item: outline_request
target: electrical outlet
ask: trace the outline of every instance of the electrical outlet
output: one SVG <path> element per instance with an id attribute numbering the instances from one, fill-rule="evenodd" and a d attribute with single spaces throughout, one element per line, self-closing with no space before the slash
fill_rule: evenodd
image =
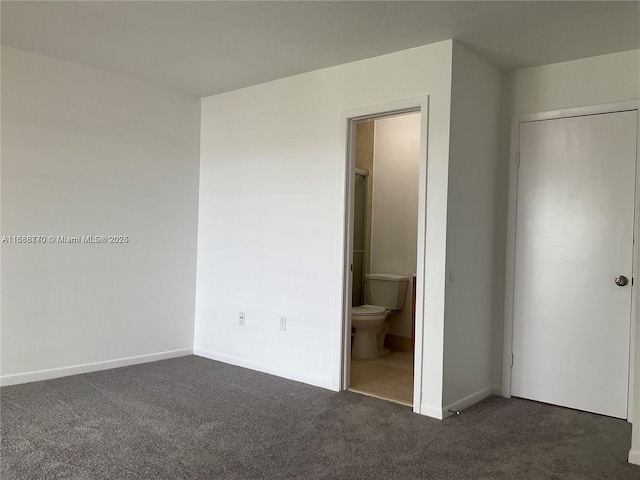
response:
<path id="1" fill-rule="evenodd" d="M 282 331 L 286 331 L 286 316 L 280 316 L 280 330 Z"/>
<path id="2" fill-rule="evenodd" d="M 239 326 L 244 326 L 245 324 L 245 312 L 239 312 L 238 323 Z"/>

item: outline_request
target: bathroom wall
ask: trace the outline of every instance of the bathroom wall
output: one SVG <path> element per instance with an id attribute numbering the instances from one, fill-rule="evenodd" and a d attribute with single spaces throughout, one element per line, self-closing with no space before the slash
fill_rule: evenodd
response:
<path id="1" fill-rule="evenodd" d="M 414 113 L 375 120 L 374 138 L 372 227 L 371 252 L 371 272 L 404 274 L 410 277 L 416 272 L 417 262 L 418 186 L 420 142 L 420 113 Z M 412 333 L 412 280 L 410 279 L 406 296 L 404 309 L 391 317 L 390 335 L 410 338 Z"/>
<path id="2" fill-rule="evenodd" d="M 2 244 L 2 334 L 2 384 L 20 383 L 192 353 L 197 232 L 200 99 L 161 87 L 30 52 L 2 46 L 2 104 L 2 234 L 47 236 L 118 235 L 128 236 L 127 244 Z"/>

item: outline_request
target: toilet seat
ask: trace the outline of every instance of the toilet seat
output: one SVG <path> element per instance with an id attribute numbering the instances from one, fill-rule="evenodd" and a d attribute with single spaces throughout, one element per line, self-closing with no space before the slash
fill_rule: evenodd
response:
<path id="1" fill-rule="evenodd" d="M 353 307 L 351 311 L 352 317 L 354 316 L 359 317 L 363 317 L 378 316 L 385 313 L 385 308 L 381 306 L 371 305 L 360 305 L 362 306 Z"/>

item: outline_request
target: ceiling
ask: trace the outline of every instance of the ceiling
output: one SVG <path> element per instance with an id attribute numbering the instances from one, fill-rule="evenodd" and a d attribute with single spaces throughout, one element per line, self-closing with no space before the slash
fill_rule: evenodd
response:
<path id="1" fill-rule="evenodd" d="M 145 1 L 1 1 L 1 43 L 180 90 L 198 96 L 206 96 L 330 66 L 341 64 L 452 38 L 459 40 L 501 71 L 564 61 L 614 52 L 640 48 L 640 3 L 636 1 L 619 2 L 613 1 L 429 1 L 415 2 L 393 1 L 303 1 L 297 2 Z"/>

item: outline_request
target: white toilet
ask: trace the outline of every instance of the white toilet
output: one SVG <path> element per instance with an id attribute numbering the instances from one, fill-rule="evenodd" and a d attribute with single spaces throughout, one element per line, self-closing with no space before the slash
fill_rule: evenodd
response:
<path id="1" fill-rule="evenodd" d="M 369 299 L 372 304 L 353 307 L 351 313 L 351 323 L 355 331 L 352 348 L 352 357 L 363 359 L 376 357 L 389 352 L 384 347 L 384 339 L 389 330 L 388 317 L 397 311 L 401 310 L 404 306 L 409 277 L 401 275 L 385 273 L 366 274 L 366 287 Z"/>

